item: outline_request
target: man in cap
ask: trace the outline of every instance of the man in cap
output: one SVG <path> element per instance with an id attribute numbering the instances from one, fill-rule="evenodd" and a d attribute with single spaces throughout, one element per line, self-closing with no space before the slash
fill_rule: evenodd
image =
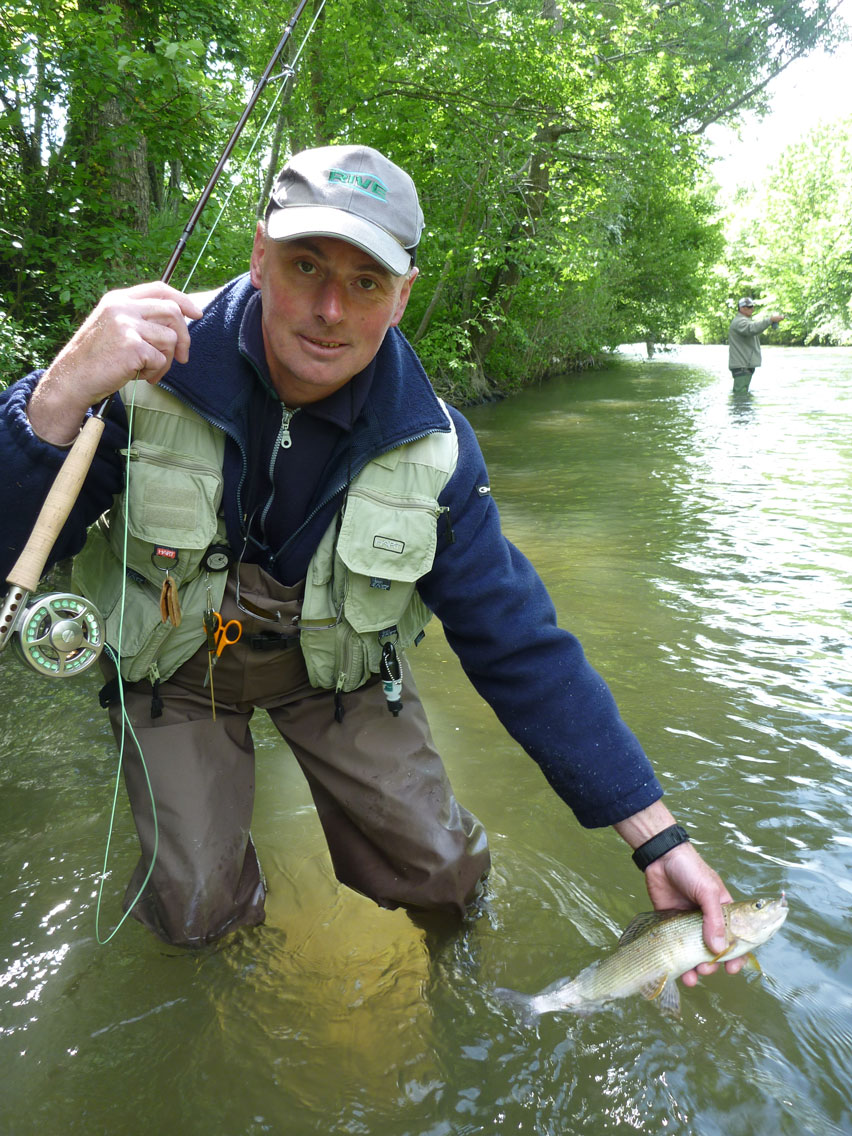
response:
<path id="1" fill-rule="evenodd" d="M 263 919 L 266 885 L 249 832 L 254 789 L 251 715 L 262 707 L 289 744 L 309 783 L 338 879 L 386 907 L 466 914 L 491 864 L 486 837 L 479 821 L 456 801 L 435 746 L 405 658 L 434 612 L 472 682 L 586 827 L 612 825 L 633 849 L 655 907 L 701 906 L 708 943 L 717 953 L 725 946 L 721 905 L 732 897 L 666 808 L 651 766 L 574 637 L 558 627 L 552 604 L 532 565 L 503 537 L 480 448 L 466 419 L 440 401 L 398 326 L 418 271 L 413 262 L 424 220 L 409 176 L 374 149 L 342 145 L 295 154 L 280 174 L 255 237 L 249 272 L 215 292 L 193 299 L 159 282 L 108 293 L 49 368 L 15 383 L 0 401 L 0 447 L 7 460 L 7 569 L 25 542 L 40 503 L 91 405 L 120 390 L 86 483 L 52 557 L 75 555 L 75 584 L 107 617 L 107 641 L 120 659 L 121 681 L 109 665 L 101 699 L 125 748 L 125 777 L 143 852 L 124 901 L 138 919 L 167 941 L 195 947 Z"/>
<path id="2" fill-rule="evenodd" d="M 733 380 L 733 389 L 735 393 L 744 393 L 748 391 L 751 379 L 755 370 L 761 363 L 760 335 L 769 328 L 774 328 L 784 317 L 780 314 L 774 314 L 753 319 L 755 303 L 751 297 L 744 297 L 739 300 L 737 314 L 730 324 L 728 333 L 729 353 L 729 367 Z"/>

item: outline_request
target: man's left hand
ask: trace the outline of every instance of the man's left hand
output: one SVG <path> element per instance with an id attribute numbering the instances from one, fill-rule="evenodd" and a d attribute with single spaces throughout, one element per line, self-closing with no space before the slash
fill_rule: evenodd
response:
<path id="1" fill-rule="evenodd" d="M 721 954 L 727 945 L 724 918 L 720 905 L 731 902 L 733 898 L 716 872 L 708 866 L 689 842 L 678 846 L 648 866 L 645 872 L 647 891 L 656 910 L 700 907 L 703 913 L 703 936 L 708 949 L 715 955 Z M 695 986 L 700 975 L 708 975 L 718 969 L 718 963 L 704 962 L 681 976 L 685 986 Z M 742 968 L 745 959 L 739 958 L 724 963 L 728 973 L 735 974 Z"/>

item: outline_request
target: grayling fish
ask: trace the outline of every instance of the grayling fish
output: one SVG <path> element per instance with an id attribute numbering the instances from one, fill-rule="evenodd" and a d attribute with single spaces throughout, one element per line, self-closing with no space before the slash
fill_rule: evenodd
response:
<path id="1" fill-rule="evenodd" d="M 726 929 L 727 947 L 720 955 L 712 955 L 703 940 L 701 911 L 658 911 L 639 914 L 631 922 L 612 951 L 580 972 L 575 979 L 561 979 L 534 996 L 500 988 L 495 993 L 514 1006 L 527 1021 L 539 1015 L 560 1010 L 590 1011 L 609 1001 L 639 993 L 648 999 L 657 999 L 661 1009 L 677 1015 L 681 1008 L 675 979 L 702 962 L 725 961 L 747 955 L 755 967 L 760 968 L 750 952 L 770 938 L 782 925 L 789 912 L 784 893 L 779 898 L 734 902 L 723 905 Z"/>

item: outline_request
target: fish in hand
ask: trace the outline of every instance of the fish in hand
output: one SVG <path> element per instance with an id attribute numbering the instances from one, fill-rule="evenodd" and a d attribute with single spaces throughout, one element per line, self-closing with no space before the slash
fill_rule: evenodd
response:
<path id="1" fill-rule="evenodd" d="M 532 1021 L 539 1015 L 562 1010 L 591 1011 L 610 1001 L 639 993 L 649 1000 L 656 1000 L 663 1011 L 675 1015 L 681 1013 L 676 979 L 702 962 L 723 962 L 743 956 L 759 970 L 759 965 L 751 952 L 766 941 L 781 927 L 789 912 L 784 893 L 779 897 L 734 902 L 723 905 L 727 947 L 718 955 L 711 954 L 704 941 L 702 912 L 676 910 L 641 913 L 632 920 L 612 951 L 583 970 L 573 979 L 561 979 L 534 996 L 498 987 L 496 994 L 516 1009 L 524 1020 Z"/>

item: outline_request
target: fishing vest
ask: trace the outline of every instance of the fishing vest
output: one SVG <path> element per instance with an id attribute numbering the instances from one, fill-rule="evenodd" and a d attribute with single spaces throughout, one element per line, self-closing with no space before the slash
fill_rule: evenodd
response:
<path id="1" fill-rule="evenodd" d="M 121 395 L 132 414 L 127 490 L 95 525 L 74 564 L 73 585 L 96 605 L 106 621 L 106 640 L 118 653 L 124 681 L 165 679 L 193 655 L 204 640 L 202 617 L 208 602 L 219 609 L 228 573 L 205 570 L 205 555 L 211 544 L 227 542 L 221 515 L 224 434 L 160 387 L 137 381 L 124 388 Z M 393 642 L 400 651 L 419 641 L 431 614 L 416 592 L 416 581 L 431 569 L 437 545 L 438 518 L 446 511 L 437 500 L 456 467 L 459 445 L 452 420 L 441 402 L 449 429 L 402 445 L 370 461 L 349 486 L 342 509 L 322 537 L 308 567 L 299 638 L 310 682 L 317 688 L 353 691 L 379 670 L 383 644 Z M 180 627 L 161 621 L 159 599 L 167 566 L 178 587 L 182 611 Z"/>

